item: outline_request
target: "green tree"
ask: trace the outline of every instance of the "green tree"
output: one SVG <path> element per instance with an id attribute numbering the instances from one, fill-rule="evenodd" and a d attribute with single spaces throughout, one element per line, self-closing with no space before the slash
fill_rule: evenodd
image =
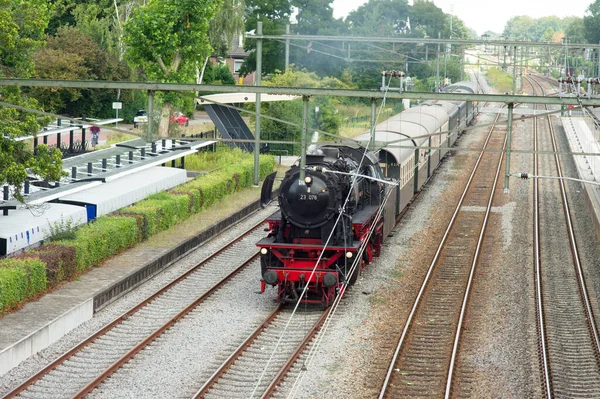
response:
<path id="1" fill-rule="evenodd" d="M 258 20 L 263 23 L 263 34 L 268 35 L 280 35 L 285 34 L 285 28 L 288 23 L 289 25 L 292 8 L 290 0 L 246 0 L 246 19 L 245 26 L 247 32 L 256 30 Z M 262 53 L 262 70 L 264 74 L 268 74 L 285 70 L 285 44 L 271 40 L 263 40 Z M 249 56 L 245 59 L 239 71 L 240 75 L 245 76 L 256 70 L 256 41 L 248 37 L 244 44 L 244 49 L 251 52 Z"/>
<path id="2" fill-rule="evenodd" d="M 244 0 L 223 0 L 223 3 L 216 15 L 210 22 L 209 36 L 211 45 L 214 50 L 216 55 L 220 57 L 226 57 L 228 49 L 230 50 L 234 36 L 243 33 L 245 27 L 244 22 L 244 18 L 245 4 Z"/>
<path id="3" fill-rule="evenodd" d="M 508 20 L 505 26 L 504 32 L 504 36 L 511 39 L 522 40 L 531 40 L 530 35 L 530 30 L 534 24 L 534 20 L 530 17 L 526 16 L 517 16 Z"/>
<path id="4" fill-rule="evenodd" d="M 450 29 L 449 22 L 447 22 L 448 29 L 450 36 L 454 39 L 463 39 L 476 38 L 477 36 L 473 31 L 466 27 L 466 26 L 462 20 L 455 16 L 452 16 L 452 31 L 450 34 Z M 447 19 L 448 21 L 448 16 Z"/>
<path id="5" fill-rule="evenodd" d="M 22 112 L 12 108 L 0 107 L 0 156 L 0 183 L 7 183 L 13 191 L 13 196 L 23 203 L 24 201 L 21 190 L 28 175 L 32 174 L 42 179 L 52 181 L 59 180 L 62 175 L 62 155 L 60 150 L 42 144 L 38 146 L 34 155 L 26 141 L 16 141 L 19 137 L 29 134 L 34 135 L 49 122 L 48 118 L 40 118 L 31 113 Z M 2 92 L 3 100 L 16 105 L 32 108 L 38 108 L 35 100 L 24 97 L 17 87 L 8 87 Z"/>
<path id="6" fill-rule="evenodd" d="M 567 17 L 563 19 L 563 23 L 565 34 L 569 37 L 572 42 L 581 43 L 587 43 L 585 32 L 584 19 L 580 17 Z"/>
<path id="7" fill-rule="evenodd" d="M 44 145 L 38 146 L 35 156 L 26 141 L 16 141 L 22 136 L 35 135 L 40 128 L 48 123 L 48 118 L 39 118 L 33 114 L 6 107 L 0 107 L 0 184 L 5 183 L 11 187 L 15 197 L 24 202 L 21 191 L 28 174 L 34 174 L 40 178 L 54 181 L 59 179 L 62 173 L 61 152 L 56 149 L 51 149 Z M 34 64 L 32 56 L 44 43 L 44 32 L 49 22 L 51 6 L 45 0 L 0 0 L 0 76 L 21 77 L 30 77 L 34 72 Z M 0 89 L 0 97 L 5 102 L 30 108 L 39 108 L 36 101 L 25 96 L 18 87 L 5 87 Z"/>
<path id="8" fill-rule="evenodd" d="M 446 38 L 450 36 L 449 23 L 449 16 L 446 16 L 443 11 L 432 2 L 424 0 L 415 0 L 410 12 L 410 18 L 411 24 L 414 30 L 423 32 L 423 36 L 437 38 L 438 32 L 442 34 L 442 37 Z"/>
<path id="9" fill-rule="evenodd" d="M 44 32 L 49 20 L 51 7 L 47 0 L 0 0 L 0 74 L 7 76 L 20 77 L 30 77 L 33 72 L 33 64 L 31 56 L 44 44 L 45 33 Z"/>
<path id="10" fill-rule="evenodd" d="M 336 109 L 340 104 L 340 99 L 328 97 L 317 97 L 309 102 L 309 130 L 318 129 L 333 133 L 337 133 L 341 124 L 340 118 Z M 321 78 L 312 72 L 298 71 L 290 68 L 284 73 L 271 76 L 264 81 L 265 86 L 319 87 L 328 88 L 349 88 L 346 84 L 336 78 Z M 300 126 L 303 112 L 303 99 L 298 99 L 290 101 L 270 102 L 262 104 L 262 111 L 266 115 L 295 123 Z M 271 140 L 294 141 L 300 141 L 301 128 L 268 119 L 261 119 L 261 137 Z M 270 145 L 271 150 L 279 151 L 283 150 L 289 153 L 297 152 L 300 148 L 289 145 Z M 315 112 L 318 105 L 319 111 Z M 250 108 L 254 107 L 253 103 Z"/>
<path id="11" fill-rule="evenodd" d="M 217 13 L 210 23 L 209 34 L 210 45 L 214 50 L 214 54 L 218 58 L 226 57 L 228 52 L 231 48 L 234 36 L 242 33 L 244 29 L 244 20 L 245 4 L 244 0 L 224 0 L 222 5 Z M 199 84 L 203 83 L 203 79 L 206 67 L 210 67 L 209 60 L 211 54 L 207 55 L 201 69 L 197 64 L 196 71 L 196 83 Z"/>
<path id="12" fill-rule="evenodd" d="M 583 18 L 583 21 L 585 37 L 589 43 L 600 43 L 600 0 L 596 0 L 591 4 L 589 5 Z"/>
<path id="13" fill-rule="evenodd" d="M 216 84 L 235 85 L 235 79 L 230 70 L 228 66 L 220 63 L 215 66 L 209 62 L 206 68 L 205 75 L 205 82 L 208 84 Z"/>
<path id="14" fill-rule="evenodd" d="M 146 75 L 150 80 L 162 82 L 187 82 L 194 81 L 197 65 L 202 63 L 212 51 L 209 42 L 208 32 L 209 24 L 221 5 L 222 0 L 150 0 L 147 5 L 137 8 L 130 19 L 125 25 L 126 36 L 125 41 L 127 47 L 126 58 L 134 65 L 141 67 Z M 172 109 L 173 96 L 167 95 L 165 99 L 165 105 L 161 113 L 159 128 L 159 135 L 165 138 L 168 134 L 168 122 Z"/>
<path id="15" fill-rule="evenodd" d="M 347 33 L 347 26 L 343 20 L 334 18 L 330 0 L 293 0 L 292 5 L 297 9 L 296 22 L 292 27 L 292 34 L 309 35 L 322 35 L 335 36 Z M 320 76 L 340 76 L 348 62 L 339 58 L 344 55 L 341 50 L 336 51 L 333 46 L 331 42 L 323 44 L 318 42 L 294 42 L 290 50 L 290 62 L 299 68 L 313 71 Z M 299 48 L 294 45 L 303 46 Z"/>
<path id="16" fill-rule="evenodd" d="M 394 25 L 399 21 L 405 21 L 409 15 L 409 8 L 407 0 L 369 0 L 369 2 L 364 4 L 348 15 L 346 22 L 350 24 L 350 29 L 353 34 L 359 35 L 376 36 L 385 37 L 394 35 L 395 30 Z M 411 18 L 411 24 L 413 24 L 412 17 Z"/>
<path id="17" fill-rule="evenodd" d="M 56 37 L 48 37 L 47 46 L 36 53 L 34 57 L 36 72 L 36 77 L 45 79 L 88 80 L 126 80 L 130 73 L 125 64 L 118 61 L 116 56 L 103 49 L 89 36 L 77 28 L 70 27 L 58 28 Z M 117 90 L 58 88 L 32 88 L 28 92 L 40 101 L 45 109 L 59 114 L 80 115 L 84 114 L 96 117 L 108 117 L 113 115 L 111 104 L 117 97 Z"/>

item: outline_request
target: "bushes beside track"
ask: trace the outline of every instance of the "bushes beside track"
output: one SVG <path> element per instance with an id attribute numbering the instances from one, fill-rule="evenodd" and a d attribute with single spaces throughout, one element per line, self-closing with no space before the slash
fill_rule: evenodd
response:
<path id="1" fill-rule="evenodd" d="M 98 264 L 105 259 L 121 251 L 134 245 L 140 241 L 141 234 L 138 231 L 138 224 L 135 217 L 117 216 L 109 215 L 98 218 L 94 222 L 83 226 L 77 230 L 75 239 L 56 242 L 57 244 L 75 248 L 75 263 L 77 272 L 82 272 L 90 267 Z"/>
<path id="2" fill-rule="evenodd" d="M 116 254 L 161 231 L 171 228 L 192 215 L 223 199 L 228 195 L 253 185 L 253 159 L 247 157 L 236 163 L 232 162 L 207 175 L 201 176 L 169 191 L 151 195 L 146 199 L 112 214 L 100 217 L 93 222 L 78 228 L 75 232 L 73 239 L 63 239 L 26 252 L 12 258 L 0 259 L 0 315 L 17 306 L 25 300 L 31 298 L 63 281 L 71 279 Z M 273 171 L 275 164 L 273 156 L 260 156 L 259 175 L 261 179 Z"/>
<path id="3" fill-rule="evenodd" d="M 45 265 L 40 259 L 32 258 L 12 258 L 0 261 L 0 310 L 9 309 L 15 306 L 25 299 L 35 296 L 46 290 L 47 282 Z"/>

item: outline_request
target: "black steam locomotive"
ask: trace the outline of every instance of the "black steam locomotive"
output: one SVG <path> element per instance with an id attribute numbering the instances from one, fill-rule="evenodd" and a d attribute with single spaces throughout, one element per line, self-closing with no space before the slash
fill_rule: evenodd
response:
<path id="1" fill-rule="evenodd" d="M 299 164 L 287 171 L 280 188 L 279 201 L 280 210 L 267 220 L 269 227 L 269 235 L 256 244 L 261 248 L 262 290 L 268 285 L 278 286 L 278 301 L 298 301 L 303 290 L 307 291 L 304 301 L 321 302 L 328 306 L 345 280 L 351 285 L 358 276 L 361 267 L 380 252 L 382 239 L 382 220 L 382 214 L 378 212 L 384 196 L 383 175 L 376 155 L 358 146 L 327 145 L 318 147 L 306 157 L 306 166 L 303 179 Z M 351 268 L 355 257 L 362 252 L 359 267 Z M 376 226 L 375 232 L 369 236 L 369 228 Z M 365 250 L 359 250 L 364 241 Z"/>

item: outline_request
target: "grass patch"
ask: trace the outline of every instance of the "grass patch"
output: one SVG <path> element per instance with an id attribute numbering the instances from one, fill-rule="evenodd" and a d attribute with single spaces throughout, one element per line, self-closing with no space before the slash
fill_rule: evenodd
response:
<path id="1" fill-rule="evenodd" d="M 366 132 L 371 127 L 369 126 L 365 127 L 359 126 L 342 126 L 339 131 L 339 135 L 345 137 L 349 138 L 353 138 L 361 134 Z"/>
<path id="2" fill-rule="evenodd" d="M 398 269 L 395 269 L 390 272 L 390 277 L 394 278 L 395 279 L 399 279 L 404 277 L 404 275 L 403 271 Z"/>
<path id="3" fill-rule="evenodd" d="M 185 169 L 192 171 L 210 171 L 231 165 L 239 164 L 241 162 L 252 159 L 253 160 L 254 155 L 236 148 L 236 149 L 231 150 L 227 144 L 218 144 L 216 152 L 203 151 L 185 157 Z"/>
<path id="4" fill-rule="evenodd" d="M 371 126 L 371 106 L 359 104 L 341 107 L 339 110 L 340 117 L 342 123 L 339 129 L 339 135 L 345 137 L 352 138 L 361 134 L 369 131 Z M 401 110 L 400 104 L 392 105 L 387 105 L 382 111 L 380 108 L 380 104 L 378 104 L 376 114 L 377 122 L 380 122 L 400 112 Z"/>
<path id="5" fill-rule="evenodd" d="M 491 86 L 495 88 L 498 92 L 503 93 L 507 93 L 512 91 L 513 81 L 512 77 L 506 72 L 500 69 L 496 68 L 490 68 L 485 75 L 487 79 Z"/>
<path id="6" fill-rule="evenodd" d="M 370 303 L 373 305 L 382 305 L 387 304 L 387 298 L 384 297 L 380 295 L 371 295 L 369 298 Z"/>
<path id="7" fill-rule="evenodd" d="M 107 148 L 114 144 L 120 143 L 126 141 L 132 140 L 137 138 L 137 136 L 120 132 L 118 132 L 110 131 L 107 135 L 107 139 L 105 143 L 101 145 L 96 147 L 98 149 Z"/>

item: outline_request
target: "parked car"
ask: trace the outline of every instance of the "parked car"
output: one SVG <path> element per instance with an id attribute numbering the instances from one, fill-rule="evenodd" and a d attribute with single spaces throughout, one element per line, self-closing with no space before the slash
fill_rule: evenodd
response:
<path id="1" fill-rule="evenodd" d="M 148 118 L 147 113 L 145 110 L 139 110 L 135 115 L 133 121 L 134 125 L 134 129 L 138 127 L 140 123 L 146 123 L 148 122 Z"/>
<path id="2" fill-rule="evenodd" d="M 176 123 L 179 125 L 183 125 L 188 126 L 189 124 L 189 118 L 184 114 L 180 112 L 174 112 L 171 117 L 170 119 L 170 123 Z"/>

